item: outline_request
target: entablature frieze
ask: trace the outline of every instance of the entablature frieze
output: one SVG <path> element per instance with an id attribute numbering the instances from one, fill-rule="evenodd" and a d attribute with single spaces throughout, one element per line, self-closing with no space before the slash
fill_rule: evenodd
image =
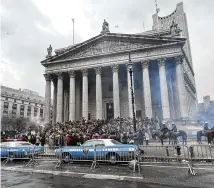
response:
<path id="1" fill-rule="evenodd" d="M 100 56 L 95 58 L 80 59 L 74 60 L 69 60 L 65 62 L 62 62 L 50 64 L 46 68 L 45 73 L 46 73 L 67 72 L 71 70 L 81 70 L 85 68 L 90 69 L 88 68 L 103 67 L 110 66 L 113 64 L 126 64 L 128 61 L 128 52 L 124 52 L 124 53 L 113 54 L 104 56 Z M 163 48 L 164 49 L 151 49 L 148 51 L 137 51 L 131 52 L 132 57 L 132 61 L 133 63 L 142 61 L 147 60 L 156 60 L 162 58 L 169 58 L 177 56 L 182 54 L 181 48 L 180 48 L 176 46 L 175 47 L 171 47 L 167 49 Z"/>
<path id="2" fill-rule="evenodd" d="M 184 79 L 186 83 L 194 94 L 196 93 L 196 89 L 194 85 L 191 81 L 187 73 L 185 71 L 184 73 Z"/>

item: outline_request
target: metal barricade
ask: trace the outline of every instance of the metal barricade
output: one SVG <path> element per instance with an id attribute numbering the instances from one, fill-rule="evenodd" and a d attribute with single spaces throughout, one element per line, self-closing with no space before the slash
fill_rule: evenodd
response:
<path id="1" fill-rule="evenodd" d="M 82 147 L 84 146 L 78 147 L 72 147 L 66 146 L 61 148 L 60 148 L 55 151 L 55 155 L 58 159 L 58 162 L 56 166 L 54 167 L 62 167 L 63 164 L 67 164 L 68 163 L 70 164 L 74 162 L 92 162 L 93 165 L 94 157 L 94 153 L 96 153 L 96 152 L 95 148 L 89 147 Z"/>
<path id="2" fill-rule="evenodd" d="M 190 146 L 189 147 L 189 154 L 190 160 L 194 169 L 198 168 L 203 165 L 203 167 L 207 167 L 214 166 L 214 145 L 192 145 Z"/>
<path id="3" fill-rule="evenodd" d="M 1 158 L 2 158 L 6 159 L 2 162 L 4 166 L 5 165 L 10 161 L 17 160 L 29 160 L 29 161 L 26 166 L 28 166 L 30 163 L 31 165 L 36 163 L 34 159 L 35 159 L 35 155 L 36 155 L 40 153 L 44 151 L 43 150 L 41 147 L 34 148 L 36 147 L 26 147 L 22 148 L 18 147 L 1 147 L 0 150 L 1 154 Z"/>
<path id="4" fill-rule="evenodd" d="M 133 166 L 133 171 L 135 171 L 136 167 L 139 163 L 138 164 L 139 159 L 140 151 L 137 146 L 136 148 L 133 147 L 128 148 L 126 147 L 112 147 L 96 146 L 94 149 L 94 157 L 92 165 L 92 168 L 94 168 L 99 164 L 104 163 L 108 163 L 113 165 L 116 164 L 121 164 L 125 165 L 129 164 L 129 165 Z M 137 169 L 140 170 L 140 168 Z"/>
<path id="5" fill-rule="evenodd" d="M 186 167 L 189 162 L 189 151 L 187 146 L 183 145 L 175 145 L 151 146 L 140 145 L 139 147 L 143 152 L 143 153 L 140 158 L 140 165 L 145 165 L 147 164 L 151 166 L 167 165 L 174 166 L 179 166 L 183 164 L 184 164 Z"/>

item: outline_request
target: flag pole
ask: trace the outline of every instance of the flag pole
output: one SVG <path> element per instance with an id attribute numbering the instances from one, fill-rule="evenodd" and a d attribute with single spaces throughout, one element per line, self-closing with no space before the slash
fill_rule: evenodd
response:
<path id="1" fill-rule="evenodd" d="M 74 44 L 74 19 L 72 19 L 73 25 L 73 46 Z"/>

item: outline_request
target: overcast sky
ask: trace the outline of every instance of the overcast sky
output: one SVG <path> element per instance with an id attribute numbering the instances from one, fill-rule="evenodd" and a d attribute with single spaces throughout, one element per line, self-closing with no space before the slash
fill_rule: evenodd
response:
<path id="1" fill-rule="evenodd" d="M 1 49 L 0 78 L 1 84 L 13 88 L 27 88 L 39 92 L 43 97 L 45 89 L 44 68 L 39 62 L 45 58 L 47 51 L 47 47 L 51 44 L 54 49 L 67 46 L 72 44 L 72 18 L 75 18 L 75 42 L 81 42 L 99 34 L 101 30 L 103 19 L 106 19 L 109 24 L 111 32 L 128 33 L 138 33 L 147 30 L 151 30 L 152 26 L 152 16 L 155 12 L 155 7 L 154 0 L 73 0 L 1 0 L 0 12 L 1 16 Z M 199 102 L 202 101 L 203 95 L 209 95 L 214 100 L 214 42 L 214 13 L 213 9 L 214 5 L 214 0 L 183 0 L 184 5 L 184 9 L 187 15 L 194 68 Z M 160 16 L 164 16 L 169 14 L 175 10 L 176 4 L 181 0 L 158 0 L 158 5 L 160 9 Z"/>

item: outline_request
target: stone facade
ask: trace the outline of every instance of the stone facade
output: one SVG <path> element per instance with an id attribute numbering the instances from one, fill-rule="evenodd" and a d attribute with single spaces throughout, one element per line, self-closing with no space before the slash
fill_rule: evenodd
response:
<path id="1" fill-rule="evenodd" d="M 56 80 L 54 85 L 55 97 L 54 102 L 56 109 L 53 115 L 53 122 L 63 122 L 69 120 L 78 120 L 83 117 L 87 119 L 97 118 L 95 119 L 122 117 L 133 117 L 131 98 L 131 92 L 130 87 L 131 79 L 127 67 L 129 51 L 131 54 L 131 59 L 133 63 L 133 80 L 135 100 L 135 110 L 137 116 L 148 117 L 158 117 L 164 120 L 186 120 L 191 118 L 191 113 L 195 111 L 196 97 L 196 93 L 193 68 L 192 67 L 191 57 L 186 27 L 185 29 L 186 20 L 177 20 L 177 16 L 171 16 L 185 14 L 182 9 L 183 5 L 178 4 L 175 12 L 171 15 L 162 19 L 156 15 L 153 16 L 153 31 L 140 34 L 122 34 L 105 32 L 86 41 L 66 48 L 58 49 L 54 52 L 57 54 L 42 61 L 41 63 L 45 68 L 45 79 L 48 75 Z M 46 78 L 46 105 L 49 106 L 50 90 L 51 84 Z M 49 123 L 48 116 L 45 123 Z M 165 24 L 166 20 L 170 24 Z M 46 112 L 47 116 L 50 112 Z M 50 109 L 47 106 L 46 110 Z M 184 33 L 186 37 L 183 37 Z"/>
<path id="2" fill-rule="evenodd" d="M 19 89 L 19 90 L 3 86 L 1 86 L 1 116 L 5 116 L 12 115 L 10 116 L 23 117 L 28 118 L 35 121 L 42 122 L 44 121 L 45 116 L 48 117 L 48 115 L 44 114 L 45 111 L 50 113 L 49 117 L 50 117 L 49 121 L 51 122 L 52 118 L 52 106 L 50 103 L 50 110 L 44 110 L 45 106 L 45 102 L 49 104 L 49 101 L 45 101 L 45 98 L 40 96 L 39 95 L 38 93 L 30 90 L 24 89 L 23 90 Z"/>

